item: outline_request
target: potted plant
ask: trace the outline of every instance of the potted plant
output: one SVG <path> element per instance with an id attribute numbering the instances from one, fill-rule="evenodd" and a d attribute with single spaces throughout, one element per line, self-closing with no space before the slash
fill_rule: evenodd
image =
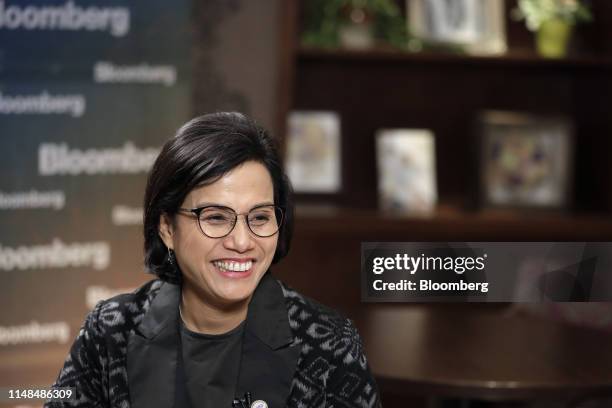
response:
<path id="1" fill-rule="evenodd" d="M 408 43 L 408 33 L 405 20 L 397 4 L 391 0 L 309 0 L 305 2 L 304 27 L 302 38 L 302 44 L 309 46 L 332 48 L 340 46 L 351 48 L 371 48 L 376 42 L 380 42 L 404 49 Z"/>
<path id="2" fill-rule="evenodd" d="M 564 57 L 567 53 L 568 45 L 574 26 L 578 23 L 592 20 L 592 15 L 588 7 L 579 0 L 518 0 L 518 7 L 515 11 L 515 16 L 519 19 L 524 19 L 528 29 L 536 33 L 536 48 L 539 54 L 545 57 L 552 58 L 557 58 Z"/>

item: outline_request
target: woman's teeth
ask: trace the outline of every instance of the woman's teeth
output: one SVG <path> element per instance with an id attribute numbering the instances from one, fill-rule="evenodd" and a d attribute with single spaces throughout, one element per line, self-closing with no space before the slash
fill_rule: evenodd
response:
<path id="1" fill-rule="evenodd" d="M 214 264 L 220 269 L 228 271 L 237 272 L 242 272 L 251 269 L 253 261 L 241 262 L 243 263 L 232 261 L 215 261 Z"/>

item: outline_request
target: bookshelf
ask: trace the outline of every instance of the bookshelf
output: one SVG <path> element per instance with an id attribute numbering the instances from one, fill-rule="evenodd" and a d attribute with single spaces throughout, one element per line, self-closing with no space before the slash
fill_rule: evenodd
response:
<path id="1" fill-rule="evenodd" d="M 315 49 L 302 47 L 299 41 L 301 0 L 283 2 L 278 132 L 283 135 L 285 116 L 292 110 L 330 110 L 340 113 L 342 130 L 342 190 L 336 195 L 296 195 L 297 213 L 294 238 L 290 255 L 275 270 L 276 274 L 293 286 L 324 303 L 348 312 L 361 309 L 359 294 L 360 244 L 366 241 L 612 241 L 612 163 L 609 156 L 612 151 L 612 44 L 604 38 L 612 38 L 612 2 L 597 0 L 592 2 L 596 20 L 580 32 L 576 42 L 589 45 L 565 59 L 549 60 L 538 57 L 533 48 L 531 34 L 519 23 L 507 22 L 508 53 L 501 56 L 476 56 L 430 53 L 405 53 L 390 49 L 375 49 L 364 51 Z M 475 201 L 473 120 L 477 112 L 487 109 L 566 115 L 575 126 L 574 166 L 571 207 L 564 212 L 521 212 L 482 210 Z M 430 128 L 436 136 L 436 156 L 439 205 L 430 217 L 403 216 L 383 213 L 377 209 L 377 179 L 374 135 L 378 128 Z M 507 1 L 508 11 L 514 2 Z"/>
<path id="2" fill-rule="evenodd" d="M 577 43 L 589 43 L 582 53 L 574 52 L 568 58 L 553 60 L 541 58 L 534 53 L 530 35 L 521 23 L 507 21 L 508 53 L 500 56 L 476 56 L 442 53 L 409 53 L 387 48 L 362 51 L 339 49 L 330 50 L 301 47 L 299 39 L 302 1 L 292 0 L 283 5 L 283 41 L 279 127 L 284 133 L 284 117 L 290 110 L 330 110 L 340 113 L 342 124 L 342 166 L 343 188 L 337 195 L 297 195 L 297 204 L 319 204 L 335 206 L 345 220 L 336 224 L 340 234 L 343 226 L 351 225 L 355 213 L 367 213 L 370 220 L 382 217 L 377 208 L 377 189 L 374 133 L 381 128 L 408 127 L 432 129 L 436 136 L 436 150 L 439 208 L 432 217 L 415 221 L 410 218 L 377 224 L 376 229 L 382 237 L 400 224 L 409 231 L 415 222 L 420 225 L 440 226 L 438 235 L 427 233 L 428 238 L 445 240 L 444 226 L 452 227 L 454 239 L 538 240 L 543 239 L 612 240 L 612 232 L 608 220 L 612 218 L 612 168 L 607 154 L 612 150 L 612 116 L 608 113 L 612 95 L 612 49 L 599 37 L 612 35 L 612 7 L 605 1 L 593 1 L 595 20 L 577 36 Z M 478 209 L 474 191 L 476 187 L 472 168 L 475 160 L 473 126 L 475 116 L 479 111 L 492 109 L 547 114 L 560 114 L 569 117 L 575 125 L 574 177 L 571 207 L 563 214 L 531 213 L 492 217 Z M 309 228 L 319 228 L 317 212 L 307 215 Z M 547 220 L 545 232 L 531 226 L 542 219 Z M 506 1 L 507 12 L 513 5 L 513 1 Z"/>

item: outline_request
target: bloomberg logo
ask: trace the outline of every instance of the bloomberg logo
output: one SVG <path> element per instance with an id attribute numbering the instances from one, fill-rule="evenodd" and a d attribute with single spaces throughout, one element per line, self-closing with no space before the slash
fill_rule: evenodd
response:
<path id="1" fill-rule="evenodd" d="M 8 5 L 4 0 L 0 0 L 0 29 L 13 30 L 53 30 L 76 31 L 98 31 L 109 32 L 112 36 L 121 37 L 126 36 L 130 29 L 130 10 L 125 7 L 98 7 L 94 6 L 82 7 L 76 5 L 70 0 L 61 5 L 45 6 L 16 4 Z"/>

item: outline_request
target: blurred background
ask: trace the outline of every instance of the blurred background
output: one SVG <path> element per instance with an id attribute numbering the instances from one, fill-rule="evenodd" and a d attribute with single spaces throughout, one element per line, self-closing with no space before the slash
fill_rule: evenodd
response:
<path id="1" fill-rule="evenodd" d="M 386 407 L 611 407 L 612 403 L 612 305 L 602 302 L 481 303 L 379 304 L 360 302 L 361 242 L 376 241 L 612 241 L 612 168 L 608 156 L 612 146 L 612 3 L 606 0 L 196 0 L 131 2 L 121 1 L 6 0 L 0 3 L 0 149 L 4 154 L 0 169 L 0 388 L 47 386 L 53 382 L 88 311 L 100 300 L 133 289 L 152 278 L 142 266 L 142 200 L 146 175 L 161 145 L 190 117 L 213 111 L 236 110 L 249 114 L 278 137 L 296 193 L 297 215 L 291 254 L 273 269 L 277 276 L 306 295 L 341 311 L 357 323 Z M 41 406 L 37 402 L 0 401 L 0 406 Z"/>

